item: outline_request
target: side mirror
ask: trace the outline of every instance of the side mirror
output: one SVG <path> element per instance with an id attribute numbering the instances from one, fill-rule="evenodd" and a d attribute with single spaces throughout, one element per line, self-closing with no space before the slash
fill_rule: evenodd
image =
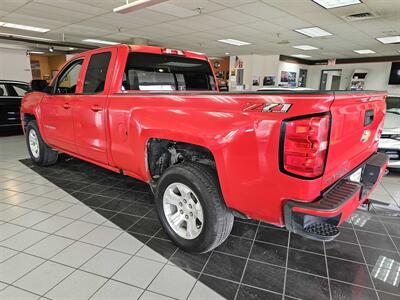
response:
<path id="1" fill-rule="evenodd" d="M 42 80 L 36 79 L 38 80 L 32 80 L 30 83 L 30 87 L 31 91 L 44 92 L 45 92 L 45 90 L 48 85 L 47 81 L 46 80 Z"/>

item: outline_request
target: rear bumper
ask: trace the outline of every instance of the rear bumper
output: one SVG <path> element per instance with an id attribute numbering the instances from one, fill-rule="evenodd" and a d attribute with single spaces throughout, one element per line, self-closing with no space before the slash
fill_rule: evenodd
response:
<path id="1" fill-rule="evenodd" d="M 345 221 L 360 205 L 366 201 L 368 197 L 384 174 L 388 163 L 388 155 L 381 153 L 375 153 L 360 165 L 344 177 L 337 182 L 326 191 L 316 201 L 306 203 L 289 200 L 285 203 L 284 212 L 285 224 L 288 230 L 312 239 L 323 240 L 332 240 L 339 234 L 336 229 L 334 234 L 331 230 Z M 351 175 L 361 168 L 362 170 L 360 183 L 349 180 Z M 329 231 L 324 234 L 323 230 L 318 226 L 320 234 L 315 234 L 315 224 L 325 224 L 321 227 Z M 313 228 L 313 230 L 308 229 Z"/>

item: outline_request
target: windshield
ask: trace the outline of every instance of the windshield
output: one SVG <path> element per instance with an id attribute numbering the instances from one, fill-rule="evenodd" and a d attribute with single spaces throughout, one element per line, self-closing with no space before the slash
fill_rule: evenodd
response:
<path id="1" fill-rule="evenodd" d="M 400 97 L 388 96 L 386 100 L 387 109 L 387 113 L 391 113 L 398 114 L 400 115 Z"/>
<path id="2" fill-rule="evenodd" d="M 195 90 L 199 91 L 204 90 L 215 90 L 216 87 L 212 71 L 208 61 L 204 60 L 188 58 L 180 56 L 143 53 L 130 53 L 128 57 L 121 89 L 124 90 L 155 91 L 176 91 Z"/>

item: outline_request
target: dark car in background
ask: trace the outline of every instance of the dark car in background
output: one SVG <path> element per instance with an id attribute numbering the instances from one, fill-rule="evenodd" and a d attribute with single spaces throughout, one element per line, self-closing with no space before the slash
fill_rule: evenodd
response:
<path id="1" fill-rule="evenodd" d="M 3 80 L 0 79 L 0 132 L 18 130 L 21 128 L 20 116 L 20 112 L 21 100 L 25 93 L 29 91 L 29 84 L 21 81 Z"/>

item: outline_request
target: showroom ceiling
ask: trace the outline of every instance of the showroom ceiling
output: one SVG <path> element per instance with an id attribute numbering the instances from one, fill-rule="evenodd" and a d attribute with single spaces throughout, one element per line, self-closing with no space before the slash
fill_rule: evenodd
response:
<path id="1" fill-rule="evenodd" d="M 0 33 L 39 37 L 59 41 L 64 39 L 69 42 L 96 45 L 82 41 L 86 39 L 96 39 L 119 42 L 132 42 L 134 38 L 146 38 L 151 44 L 203 52 L 210 56 L 219 56 L 227 54 L 265 54 L 306 55 L 313 59 L 364 57 L 400 55 L 400 44 L 384 44 L 375 39 L 387 36 L 400 35 L 400 0 L 364 0 L 359 4 L 330 9 L 326 9 L 310 0 L 172 0 L 126 14 L 112 13 L 113 9 L 127 2 L 123 0 L 2 0 L 0 7 L 0 23 L 5 22 L 51 29 L 43 33 L 1 26 Z M 316 26 L 332 34 L 328 36 L 315 38 L 308 37 L 296 30 Z M 349 22 L 346 16 L 369 12 L 369 18 Z M 242 46 L 229 45 L 218 40 L 233 39 L 249 43 Z M 354 52 L 354 50 L 372 50 L 364 54 Z M 313 46 L 296 48 L 292 46 Z M 312 50 L 301 50 L 305 48 Z"/>

